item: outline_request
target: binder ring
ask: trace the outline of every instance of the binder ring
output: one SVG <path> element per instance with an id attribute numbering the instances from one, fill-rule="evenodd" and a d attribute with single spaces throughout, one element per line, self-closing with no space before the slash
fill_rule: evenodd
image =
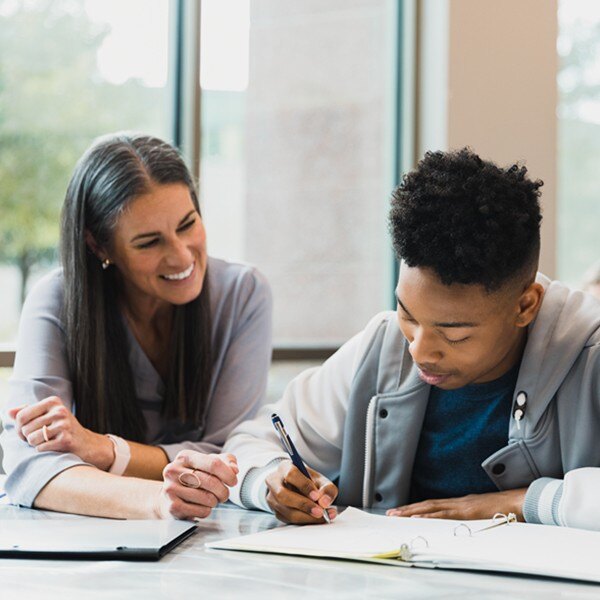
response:
<path id="1" fill-rule="evenodd" d="M 499 512 L 494 515 L 492 519 L 494 523 L 500 522 L 504 523 L 509 524 L 517 522 L 516 514 L 511 512 L 507 514 L 501 513 Z"/>
<path id="2" fill-rule="evenodd" d="M 461 523 L 455 527 L 453 533 L 454 537 L 459 537 L 461 529 L 462 529 L 466 530 L 466 534 L 468 537 L 472 537 L 473 533 L 470 527 L 465 523 Z"/>
<path id="3" fill-rule="evenodd" d="M 412 553 L 408 544 L 402 544 L 399 551 L 398 556 L 400 560 L 405 561 L 410 561 L 412 558 Z"/>
<path id="4" fill-rule="evenodd" d="M 476 531 L 475 533 L 479 533 L 485 531 L 504 525 L 509 525 L 518 521 L 515 513 L 508 513 L 508 515 L 501 513 L 496 513 L 491 520 L 491 524 Z"/>
<path id="5" fill-rule="evenodd" d="M 428 548 L 429 546 L 427 539 L 422 536 L 418 536 L 414 538 L 413 538 L 410 543 L 410 550 L 414 550 L 417 546 L 417 542 L 421 541 L 422 545 L 424 542 L 424 547 L 423 545 L 420 547 L 424 548 Z"/>
<path id="6" fill-rule="evenodd" d="M 398 552 L 398 558 L 403 561 L 408 561 L 412 560 L 413 556 L 413 552 L 416 546 L 418 546 L 417 542 L 421 542 L 421 548 L 428 548 L 429 546 L 427 539 L 422 536 L 417 536 L 411 540 L 409 544 L 405 543 L 401 544 L 400 548 Z"/>

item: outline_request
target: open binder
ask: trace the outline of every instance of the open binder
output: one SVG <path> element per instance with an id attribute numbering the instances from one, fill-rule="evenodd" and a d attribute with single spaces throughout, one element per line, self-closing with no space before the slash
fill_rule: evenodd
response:
<path id="1" fill-rule="evenodd" d="M 206 547 L 214 549 L 259 552 L 372 562 L 395 566 L 490 571 L 571 579 L 600 583 L 600 532 L 522 523 L 517 523 L 513 516 L 498 515 L 492 520 L 462 521 L 415 518 L 389 517 L 370 514 L 354 508 L 348 508 L 329 525 L 285 526 L 255 534 L 209 543 Z"/>

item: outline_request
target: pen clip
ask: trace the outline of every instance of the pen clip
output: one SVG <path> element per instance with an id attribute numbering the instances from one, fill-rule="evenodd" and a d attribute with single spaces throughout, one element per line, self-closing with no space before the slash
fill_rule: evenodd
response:
<path id="1" fill-rule="evenodd" d="M 282 423 L 279 419 L 273 422 L 273 423 L 283 445 L 287 452 L 291 455 L 294 453 L 289 440 L 287 433 L 284 428 Z"/>

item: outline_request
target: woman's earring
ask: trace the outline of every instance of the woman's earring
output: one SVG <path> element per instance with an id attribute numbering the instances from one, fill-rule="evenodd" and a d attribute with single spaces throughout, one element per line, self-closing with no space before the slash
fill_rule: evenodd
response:
<path id="1" fill-rule="evenodd" d="M 111 264 L 110 260 L 107 258 L 101 262 L 103 271 L 104 270 L 108 269 L 108 268 Z"/>

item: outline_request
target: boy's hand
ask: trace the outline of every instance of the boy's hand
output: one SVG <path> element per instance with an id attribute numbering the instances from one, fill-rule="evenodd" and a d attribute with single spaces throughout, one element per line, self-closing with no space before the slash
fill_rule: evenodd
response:
<path id="1" fill-rule="evenodd" d="M 276 471 L 269 475 L 266 480 L 268 490 L 267 501 L 277 518 L 284 522 L 298 524 L 305 524 L 324 523 L 323 511 L 328 510 L 329 517 L 333 520 L 338 512 L 330 507 L 338 493 L 337 487 L 325 477 L 319 473 L 307 467 L 313 481 L 305 477 L 293 464 L 289 459 L 280 463 Z"/>
<path id="2" fill-rule="evenodd" d="M 473 494 L 457 498 L 428 500 L 391 509 L 385 513 L 389 516 L 435 518 L 466 520 L 491 518 L 497 513 L 507 514 L 512 512 L 517 516 L 518 520 L 523 521 L 523 505 L 527 488 L 522 488 L 508 491 L 480 494 Z"/>

